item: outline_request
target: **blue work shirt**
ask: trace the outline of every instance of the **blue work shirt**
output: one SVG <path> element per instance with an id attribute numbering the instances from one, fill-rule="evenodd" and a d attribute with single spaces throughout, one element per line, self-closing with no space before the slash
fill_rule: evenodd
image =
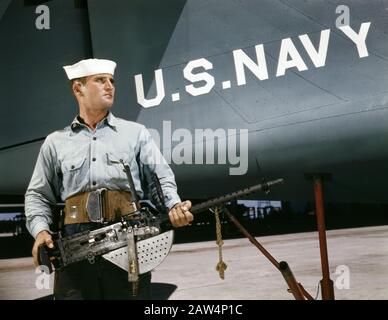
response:
<path id="1" fill-rule="evenodd" d="M 32 177 L 25 195 L 25 211 L 28 231 L 35 237 L 41 230 L 50 230 L 49 226 L 52 222 L 52 214 L 50 206 L 56 204 L 59 198 L 64 202 L 67 198 L 76 194 L 104 188 L 115 190 L 129 191 L 129 183 L 122 164 L 120 160 L 129 165 L 137 194 L 141 200 L 146 196 L 143 191 L 144 183 L 149 182 L 150 173 L 155 172 L 159 178 L 164 195 L 166 208 L 170 208 L 181 200 L 177 192 L 174 174 L 154 142 L 149 132 L 143 125 L 115 117 L 109 112 L 107 116 L 98 123 L 94 132 L 76 116 L 71 125 L 62 130 L 54 132 L 47 137 L 42 145 Z"/>

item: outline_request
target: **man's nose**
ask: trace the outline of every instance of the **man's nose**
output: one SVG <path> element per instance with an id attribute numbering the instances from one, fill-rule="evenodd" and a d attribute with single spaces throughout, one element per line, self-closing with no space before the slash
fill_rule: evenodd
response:
<path id="1" fill-rule="evenodd" d="M 111 80 L 108 79 L 105 83 L 105 87 L 108 89 L 112 90 L 114 89 L 114 85 L 112 81 L 111 83 Z"/>

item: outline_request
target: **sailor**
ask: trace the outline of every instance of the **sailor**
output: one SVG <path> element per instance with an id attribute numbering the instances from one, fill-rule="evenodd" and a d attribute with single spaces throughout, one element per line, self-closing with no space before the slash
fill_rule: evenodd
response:
<path id="1" fill-rule="evenodd" d="M 41 148 L 32 177 L 25 195 L 25 210 L 27 228 L 35 240 L 32 252 L 35 265 L 38 265 L 37 252 L 39 245 L 45 244 L 52 249 L 53 243 L 50 227 L 53 221 L 52 207 L 60 200 L 65 203 L 64 236 L 75 234 L 86 230 L 93 230 L 102 226 L 101 221 L 90 216 L 85 207 L 89 193 L 97 190 L 106 189 L 104 201 L 108 204 L 109 210 L 104 210 L 102 219 L 104 224 L 119 220 L 121 213 L 128 213 L 128 204 L 131 199 L 128 179 L 123 169 L 122 162 L 129 165 L 137 195 L 143 199 L 146 195 L 146 188 L 152 173 L 157 173 L 164 195 L 165 206 L 169 211 L 169 217 L 173 226 L 178 227 L 187 225 L 194 219 L 190 211 L 191 201 L 182 202 L 178 194 L 174 174 L 154 142 L 149 132 L 143 125 L 115 117 L 110 110 L 113 104 L 115 95 L 114 72 L 117 63 L 103 59 L 86 59 L 72 65 L 63 67 L 70 82 L 72 91 L 79 105 L 79 113 L 68 127 L 48 135 Z M 132 293 L 127 272 L 100 257 L 94 264 L 84 261 L 72 264 L 55 273 L 54 294 L 55 299 L 131 299 Z M 140 275 L 138 299 L 150 299 L 150 272 Z"/>

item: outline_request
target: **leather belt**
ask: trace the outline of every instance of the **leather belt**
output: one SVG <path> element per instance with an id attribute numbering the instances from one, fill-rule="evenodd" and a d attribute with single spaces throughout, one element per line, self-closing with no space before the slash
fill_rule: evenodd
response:
<path id="1" fill-rule="evenodd" d="M 91 222 L 107 222 L 120 220 L 121 216 L 129 215 L 137 211 L 139 206 L 132 201 L 130 192 L 109 190 L 105 189 L 100 189 L 95 191 L 78 194 L 67 198 L 65 204 L 65 215 L 64 224 L 84 223 Z"/>

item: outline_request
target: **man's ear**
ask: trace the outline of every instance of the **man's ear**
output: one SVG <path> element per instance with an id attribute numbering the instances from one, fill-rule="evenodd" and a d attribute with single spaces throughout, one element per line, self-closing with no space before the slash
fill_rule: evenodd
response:
<path id="1" fill-rule="evenodd" d="M 81 81 L 75 80 L 73 83 L 72 87 L 74 95 L 79 96 L 83 94 L 83 85 Z"/>

